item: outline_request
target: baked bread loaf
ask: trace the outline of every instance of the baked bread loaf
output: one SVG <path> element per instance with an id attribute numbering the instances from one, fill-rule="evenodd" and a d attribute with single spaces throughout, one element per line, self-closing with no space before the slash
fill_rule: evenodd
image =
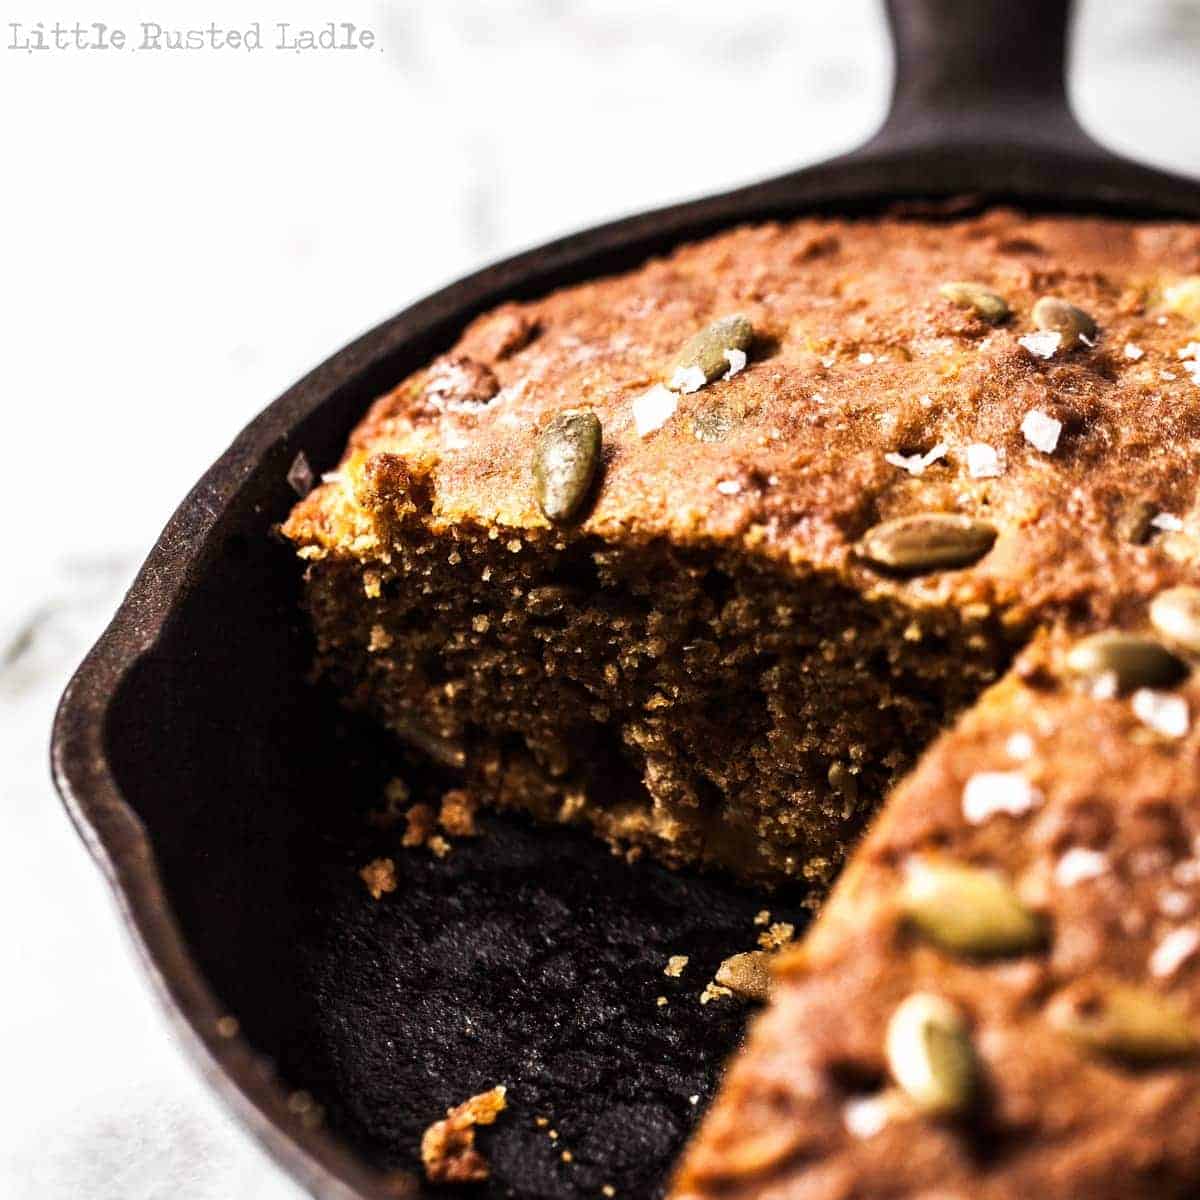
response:
<path id="1" fill-rule="evenodd" d="M 1200 1180 L 1200 736 L 1181 714 L 1200 712 L 1200 688 L 1190 681 L 1155 708 L 1054 684 L 1070 650 L 1064 639 L 1040 639 L 900 786 L 858 849 L 802 947 L 779 957 L 771 1007 L 755 1021 L 679 1171 L 672 1195 L 678 1198 L 968 1197 L 981 1200 L 1075 1197 L 1104 1200 L 1195 1196 Z"/>
<path id="2" fill-rule="evenodd" d="M 1200 649 L 1200 506 L 1200 230 L 1193 226 L 995 212 L 953 221 L 813 219 L 734 230 L 620 275 L 485 314 L 450 352 L 379 400 L 353 435 L 342 465 L 296 507 L 283 529 L 303 557 L 320 671 L 347 699 L 461 774 L 478 799 L 552 820 L 585 822 L 629 853 L 720 867 L 762 884 L 801 879 L 822 890 L 877 804 L 942 730 L 952 726 L 894 795 L 801 951 L 782 959 L 776 993 L 677 1177 L 678 1196 L 1177 1195 L 1200 1184 L 1193 1022 L 1200 1022 L 1191 928 L 1198 759 L 1191 666 Z"/>

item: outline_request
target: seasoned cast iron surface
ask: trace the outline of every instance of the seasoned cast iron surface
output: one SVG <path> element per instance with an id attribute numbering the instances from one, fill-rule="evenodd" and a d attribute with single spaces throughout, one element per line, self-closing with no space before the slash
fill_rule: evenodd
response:
<path id="1" fill-rule="evenodd" d="M 326 1103 L 330 1120 L 372 1160 L 383 1166 L 415 1166 L 421 1131 L 446 1108 L 499 1082 L 508 1085 L 509 1109 L 477 1139 L 493 1166 L 493 1180 L 473 1196 L 594 1197 L 607 1182 L 627 1197 L 652 1197 L 714 1087 L 722 1062 L 735 1045 L 747 1016 L 747 1004 L 726 998 L 701 1007 L 698 996 L 724 956 L 753 946 L 761 929 L 752 923 L 763 897 L 641 863 L 629 866 L 583 834 L 535 829 L 520 821 L 491 818 L 479 840 L 463 841 L 441 862 L 425 850 L 396 852 L 400 889 L 373 903 L 355 869 L 381 850 L 393 850 L 399 835 L 360 838 L 355 848 L 330 843 L 301 901 L 310 914 L 310 933 L 297 948 L 304 1000 L 283 1064 L 287 1074 Z M 680 980 L 663 976 L 666 959 L 677 952 L 691 958 Z"/>

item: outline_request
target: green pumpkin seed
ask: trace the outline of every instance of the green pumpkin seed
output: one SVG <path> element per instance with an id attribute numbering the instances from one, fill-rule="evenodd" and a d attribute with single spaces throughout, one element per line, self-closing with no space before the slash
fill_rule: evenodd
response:
<path id="1" fill-rule="evenodd" d="M 916 573 L 967 566 L 984 556 L 991 548 L 997 535 L 996 528 L 987 522 L 947 513 L 927 513 L 890 520 L 874 527 L 865 534 L 858 544 L 858 554 L 875 566 L 906 573 Z"/>
<path id="2" fill-rule="evenodd" d="M 1003 322 L 1010 314 L 1009 306 L 1001 296 L 978 283 L 962 281 L 954 281 L 941 284 L 938 290 L 941 296 L 959 308 L 972 310 L 976 316 L 987 323 L 996 324 Z"/>
<path id="3" fill-rule="evenodd" d="M 974 1094 L 977 1071 L 976 1059 L 966 1024 L 958 1008 L 939 995 L 917 992 L 906 997 L 892 1014 L 886 1033 L 886 1056 L 892 1078 L 920 1111 L 928 1115 L 952 1115 L 968 1108 Z"/>
<path id="4" fill-rule="evenodd" d="M 729 372 L 731 364 L 724 353 L 728 350 L 738 350 L 747 353 L 754 339 L 754 330 L 750 321 L 742 315 L 733 315 L 714 322 L 691 337 L 678 352 L 665 371 L 665 381 L 669 387 L 695 390 L 684 377 L 699 370 L 705 384 L 711 382 Z M 696 386 L 703 386 L 697 379 Z"/>
<path id="5" fill-rule="evenodd" d="M 745 998 L 763 1001 L 769 998 L 772 982 L 768 964 L 771 956 L 767 951 L 756 950 L 733 955 L 722 962 L 715 975 L 715 983 L 728 988 L 737 995 Z"/>
<path id="6" fill-rule="evenodd" d="M 1140 688 L 1166 688 L 1178 683 L 1187 673 L 1186 665 L 1157 640 L 1145 635 L 1110 631 L 1089 636 L 1076 643 L 1067 655 L 1066 665 L 1069 672 L 1087 685 L 1094 686 L 1109 678 L 1113 679 L 1117 694 L 1125 694 Z"/>
<path id="7" fill-rule="evenodd" d="M 1022 902 L 1008 882 L 994 871 L 920 857 L 908 861 L 898 903 L 905 918 L 922 936 L 949 953 L 980 957 L 991 957 L 1025 953 L 1045 944 L 1045 928 L 1042 920 Z"/>
<path id="8" fill-rule="evenodd" d="M 1189 1017 L 1166 998 L 1149 989 L 1113 981 L 1101 982 L 1090 981 L 1073 986 L 1055 997 L 1047 1008 L 1047 1019 L 1053 1028 L 1084 1050 L 1097 1052 L 1134 1063 L 1147 1064 L 1189 1056 L 1200 1049 L 1200 1038 Z"/>
<path id="9" fill-rule="evenodd" d="M 537 500 L 544 514 L 552 521 L 568 521 L 579 509 L 588 492 L 596 473 L 600 458 L 602 431 L 598 418 L 592 412 L 567 412 L 554 417 L 539 436 L 534 453 L 532 468 Z"/>
<path id="10" fill-rule="evenodd" d="M 1080 345 L 1094 344 L 1098 335 L 1098 327 L 1093 317 L 1083 310 L 1056 297 L 1043 297 L 1034 306 L 1032 316 L 1034 323 L 1039 330 L 1058 332 L 1062 335 L 1062 344 L 1065 349 L 1072 349 Z"/>
<path id="11" fill-rule="evenodd" d="M 1200 587 L 1181 585 L 1163 591 L 1156 596 L 1150 607 L 1150 619 L 1155 628 L 1167 639 L 1189 653 L 1200 655 Z"/>

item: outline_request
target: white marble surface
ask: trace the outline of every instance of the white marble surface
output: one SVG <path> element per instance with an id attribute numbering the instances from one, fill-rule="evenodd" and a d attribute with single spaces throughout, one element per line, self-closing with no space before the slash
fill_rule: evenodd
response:
<path id="1" fill-rule="evenodd" d="M 8 953 L 0 1006 L 0 1195 L 27 1198 L 283 1200 L 298 1195 L 197 1082 L 139 978 L 109 898 L 57 805 L 45 767 L 52 707 L 72 667 L 101 629 L 157 531 L 192 481 L 261 406 L 338 345 L 432 288 L 494 257 L 600 219 L 769 174 L 847 148 L 868 133 L 884 112 L 890 71 L 880 12 L 874 0 L 657 3 L 649 0 L 427 0 L 423 2 L 166 0 L 8 0 L 3 21 L 103 20 L 136 33 L 139 20 L 178 24 L 353 21 L 376 31 L 374 52 L 0 53 L 5 185 L 1 191 L 4 469 L 0 482 L 6 549 L 0 599 L 0 920 Z M 1081 115 L 1099 137 L 1149 161 L 1200 174 L 1200 143 L 1191 128 L 1200 86 L 1200 6 L 1192 0 L 1094 0 L 1083 7 L 1072 90 Z"/>

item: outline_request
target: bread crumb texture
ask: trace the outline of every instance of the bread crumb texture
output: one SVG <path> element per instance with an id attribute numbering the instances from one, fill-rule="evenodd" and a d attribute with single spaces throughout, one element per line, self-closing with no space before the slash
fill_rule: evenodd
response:
<path id="1" fill-rule="evenodd" d="M 471 1097 L 459 1105 L 448 1110 L 445 1118 L 430 1125 L 422 1136 L 421 1156 L 427 1178 L 433 1183 L 468 1183 L 484 1181 L 490 1176 L 490 1169 L 486 1160 L 475 1147 L 475 1126 L 493 1124 L 506 1107 L 506 1089 L 503 1084 Z"/>

